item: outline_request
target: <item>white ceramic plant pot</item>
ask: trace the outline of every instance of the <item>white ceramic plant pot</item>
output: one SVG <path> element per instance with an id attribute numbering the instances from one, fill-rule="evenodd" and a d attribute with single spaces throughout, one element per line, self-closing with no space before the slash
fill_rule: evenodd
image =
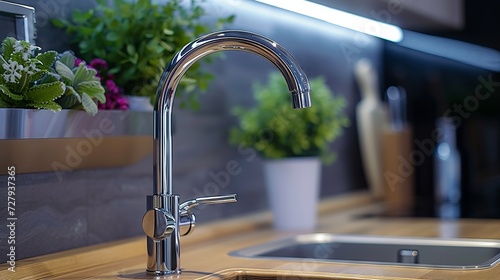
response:
<path id="1" fill-rule="evenodd" d="M 273 225 L 275 229 L 286 231 L 312 231 L 316 228 L 317 216 L 317 206 L 319 198 L 321 167 L 321 160 L 317 157 L 298 157 L 276 160 L 268 160 L 264 162 L 264 172 L 270 205 L 273 215 Z"/>
<path id="2" fill-rule="evenodd" d="M 125 96 L 128 100 L 129 104 L 129 110 L 136 111 L 153 111 L 153 107 L 150 100 L 150 97 L 144 96 Z"/>

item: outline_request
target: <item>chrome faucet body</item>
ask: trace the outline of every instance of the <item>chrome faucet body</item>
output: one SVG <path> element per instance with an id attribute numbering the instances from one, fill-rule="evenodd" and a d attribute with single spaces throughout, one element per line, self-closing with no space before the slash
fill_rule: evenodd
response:
<path id="1" fill-rule="evenodd" d="M 154 111 L 154 184 L 153 196 L 148 196 L 148 210 L 143 219 L 143 229 L 147 236 L 147 249 L 148 253 L 147 272 L 154 275 L 163 275 L 180 273 L 180 235 L 186 235 L 194 230 L 195 218 L 189 209 L 199 204 L 216 204 L 236 201 L 236 195 L 229 195 L 213 197 L 198 198 L 179 204 L 179 196 L 172 193 L 172 138 L 171 125 L 175 91 L 183 75 L 196 61 L 209 54 L 220 51 L 233 50 L 244 51 L 260 55 L 275 65 L 282 73 L 290 91 L 293 108 L 310 108 L 309 84 L 306 76 L 297 62 L 290 53 L 274 41 L 253 33 L 242 31 L 221 31 L 201 37 L 183 47 L 173 58 L 162 74 L 157 90 Z"/>

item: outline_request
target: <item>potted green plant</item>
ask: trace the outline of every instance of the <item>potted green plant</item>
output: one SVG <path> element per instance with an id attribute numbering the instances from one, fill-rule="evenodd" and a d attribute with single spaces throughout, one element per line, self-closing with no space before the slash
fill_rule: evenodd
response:
<path id="1" fill-rule="evenodd" d="M 109 72 L 115 76 L 117 84 L 125 89 L 125 94 L 132 96 L 144 96 L 152 99 L 155 95 L 158 82 L 163 71 L 175 53 L 184 45 L 213 29 L 219 29 L 224 24 L 232 21 L 233 17 L 220 18 L 215 22 L 213 27 L 201 20 L 205 13 L 200 0 L 192 0 L 187 4 L 179 0 L 171 0 L 160 4 L 153 0 L 139 0 L 135 1 L 115 0 L 110 7 L 107 0 L 97 0 L 97 7 L 86 11 L 74 11 L 70 20 L 62 19 L 54 19 L 53 23 L 57 26 L 65 29 L 71 36 L 71 41 L 77 45 L 78 55 L 87 61 L 97 58 L 105 59 L 110 67 Z M 181 106 L 189 105 L 193 108 L 197 108 L 195 89 L 206 89 L 212 76 L 201 68 L 201 64 L 197 63 L 191 67 L 182 80 L 178 91 L 181 95 Z"/>
<path id="2" fill-rule="evenodd" d="M 274 216 L 274 224 L 276 228 L 287 230 L 309 230 L 314 228 L 316 219 L 316 207 L 319 191 L 321 163 L 331 163 L 335 157 L 333 152 L 329 148 L 329 144 L 341 135 L 343 129 L 349 125 L 349 119 L 343 114 L 343 109 L 346 105 L 346 101 L 343 97 L 333 95 L 323 79 L 319 77 L 310 80 L 312 108 L 294 110 L 290 108 L 290 93 L 280 72 L 271 72 L 267 84 L 254 83 L 253 88 L 255 98 L 257 102 L 256 106 L 248 109 L 237 107 L 233 112 L 238 119 L 238 125 L 230 130 L 230 143 L 234 145 L 254 148 L 264 159 L 264 173 L 268 187 L 268 193 Z"/>

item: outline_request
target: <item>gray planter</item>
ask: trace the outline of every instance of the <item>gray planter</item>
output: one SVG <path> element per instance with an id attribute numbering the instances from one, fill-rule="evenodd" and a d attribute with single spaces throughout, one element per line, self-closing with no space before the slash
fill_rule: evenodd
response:
<path id="1" fill-rule="evenodd" d="M 112 167 L 130 165 L 142 159 L 152 153 L 152 142 L 153 112 L 148 112 L 104 110 L 92 117 L 85 112 L 77 110 L 63 110 L 59 112 L 55 112 L 44 110 L 18 109 L 0 109 L 0 166 L 6 166 L 15 165 L 18 173 L 24 173 L 73 170 L 104 167 Z M 0 174 L 5 174 L 7 170 L 0 170 Z"/>

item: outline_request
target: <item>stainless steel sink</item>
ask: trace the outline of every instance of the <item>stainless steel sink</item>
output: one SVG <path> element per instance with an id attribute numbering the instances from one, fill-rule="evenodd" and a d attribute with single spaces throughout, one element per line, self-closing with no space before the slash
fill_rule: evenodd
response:
<path id="1" fill-rule="evenodd" d="M 471 269 L 488 268 L 500 262 L 500 240 L 470 239 L 413 238 L 352 235 L 339 235 L 316 233 L 318 234 L 305 234 L 257 245 L 228 253 L 236 257 L 272 259 L 283 259 L 301 261 L 315 261 L 361 263 L 424 267 L 460 269 Z"/>

